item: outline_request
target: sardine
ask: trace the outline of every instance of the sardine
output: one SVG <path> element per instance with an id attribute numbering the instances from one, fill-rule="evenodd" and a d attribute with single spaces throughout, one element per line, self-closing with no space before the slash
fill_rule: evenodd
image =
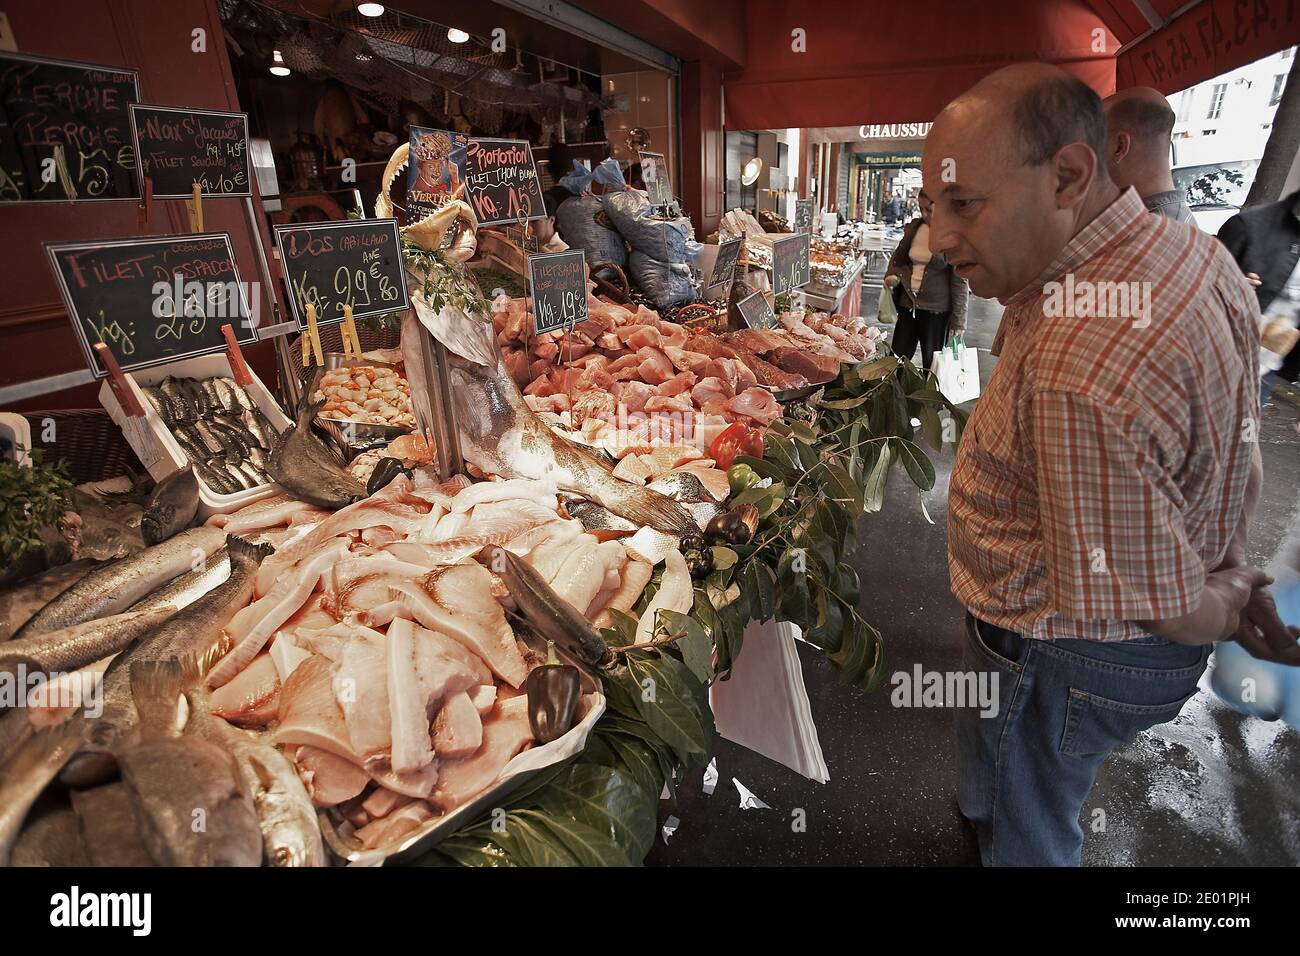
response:
<path id="1" fill-rule="evenodd" d="M 131 611 L 89 621 L 59 630 L 18 639 L 0 645 L 0 673 L 14 673 L 19 665 L 25 665 L 28 671 L 45 673 L 73 671 L 122 651 L 158 626 L 175 612 L 176 608 L 164 606 L 150 611 Z"/>
<path id="2" fill-rule="evenodd" d="M 522 477 L 551 482 L 559 488 L 585 495 L 611 511 L 639 525 L 682 536 L 700 533 L 690 514 L 671 498 L 647 488 L 615 478 L 612 467 L 575 443 L 551 431 L 526 404 L 499 355 L 494 369 L 448 354 L 452 393 L 463 456 L 482 471 L 508 477 Z"/>
<path id="3" fill-rule="evenodd" d="M 263 854 L 267 865 L 281 867 L 325 866 L 326 860 L 314 806 L 292 763 L 261 733 L 241 729 L 212 714 L 210 693 L 205 685 L 202 661 L 190 654 L 181 660 L 186 694 L 190 707 L 185 732 L 215 744 L 230 753 L 254 802 L 262 835 Z"/>
<path id="4" fill-rule="evenodd" d="M 69 765 L 63 775 L 64 782 L 77 787 L 102 782 L 112 773 L 112 761 L 106 752 L 109 746 L 129 732 L 136 722 L 136 714 L 130 689 L 129 672 L 131 664 L 138 662 L 163 661 L 191 654 L 214 657 L 224 651 L 222 631 L 236 611 L 250 603 L 257 570 L 263 559 L 274 551 L 269 546 L 253 544 L 231 535 L 227 540 L 231 569 L 226 581 L 165 621 L 128 651 L 115 658 L 105 672 L 102 682 L 103 714 L 96 720 L 92 742 Z"/>
<path id="5" fill-rule="evenodd" d="M 197 512 L 199 501 L 199 483 L 192 466 L 185 466 L 159 481 L 150 495 L 141 522 L 141 529 L 146 545 L 158 544 L 190 526 Z"/>
<path id="6" fill-rule="evenodd" d="M 182 532 L 163 542 L 96 568 L 47 604 L 14 634 L 15 639 L 42 634 L 122 611 L 162 584 L 189 570 L 221 546 L 225 537 L 219 528 L 201 527 Z"/>
<path id="7" fill-rule="evenodd" d="M 177 660 L 132 662 L 128 678 L 139 721 L 135 732 L 116 749 L 117 762 L 135 805 L 141 840 L 156 863 L 166 866 L 258 866 L 261 861 L 261 838 L 256 812 L 229 753 L 211 742 L 179 732 L 176 725 L 183 680 L 181 665 Z"/>
<path id="8" fill-rule="evenodd" d="M 86 738 L 91 727 L 84 717 L 76 716 L 59 726 L 35 732 L 18 748 L 4 766 L 0 780 L 0 867 L 9 865 L 10 855 L 28 811 L 39 795 Z"/>
<path id="9" fill-rule="evenodd" d="M 366 491 L 360 481 L 343 469 L 329 448 L 311 431 L 311 423 L 325 402 L 312 403 L 304 401 L 294 426 L 281 435 L 271 456 L 269 472 L 276 481 L 296 498 L 322 507 L 337 510 L 366 497 Z"/>
<path id="10" fill-rule="evenodd" d="M 195 421 L 198 417 L 197 412 L 181 386 L 175 378 L 168 376 L 162 380 L 159 386 L 161 392 L 171 404 L 172 414 L 175 420 L 189 422 Z"/>
<path id="11" fill-rule="evenodd" d="M 608 667 L 614 658 L 603 638 L 582 612 L 559 596 L 533 567 L 504 548 L 495 547 L 489 552 L 490 567 L 499 574 L 523 615 L 539 633 L 590 666 L 599 668 Z"/>

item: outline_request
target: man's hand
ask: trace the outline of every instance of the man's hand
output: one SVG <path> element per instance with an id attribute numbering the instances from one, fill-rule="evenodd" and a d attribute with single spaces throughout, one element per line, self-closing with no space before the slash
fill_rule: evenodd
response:
<path id="1" fill-rule="evenodd" d="M 1252 287 L 1257 287 L 1261 285 L 1262 281 L 1259 275 L 1253 272 L 1245 273 L 1245 276 Z"/>
<path id="2" fill-rule="evenodd" d="M 1250 598 L 1240 614 L 1239 626 L 1233 638 L 1255 658 L 1293 666 L 1300 666 L 1300 628 L 1286 626 L 1279 617 L 1273 597 L 1266 589 L 1258 588 L 1251 592 Z"/>
<path id="3" fill-rule="evenodd" d="M 1213 592 L 1219 598 L 1224 616 L 1223 637 L 1236 634 L 1242 626 L 1242 615 L 1256 591 L 1266 587 L 1272 583 L 1272 579 L 1261 569 L 1248 566 L 1218 570 L 1207 575 L 1206 589 Z"/>

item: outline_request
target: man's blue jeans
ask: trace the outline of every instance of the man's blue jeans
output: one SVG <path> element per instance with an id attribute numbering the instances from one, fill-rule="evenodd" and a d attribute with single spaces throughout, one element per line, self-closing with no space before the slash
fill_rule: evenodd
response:
<path id="1" fill-rule="evenodd" d="M 998 674 L 998 708 L 995 716 L 982 717 L 977 706 L 956 709 L 959 758 L 959 808 L 976 830 L 984 866 L 1078 866 L 1084 837 L 1078 818 L 1103 760 L 1115 748 L 1130 741 L 1142 730 L 1172 720 L 1195 692 L 1213 646 L 1189 647 L 1152 636 L 1125 642 L 1027 640 L 967 615 L 964 665 L 967 672 Z"/>

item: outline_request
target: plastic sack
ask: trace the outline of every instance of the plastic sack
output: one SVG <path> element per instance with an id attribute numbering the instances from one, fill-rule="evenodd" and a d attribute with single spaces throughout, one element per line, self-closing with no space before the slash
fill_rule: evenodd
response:
<path id="1" fill-rule="evenodd" d="M 644 192 L 637 190 L 625 190 L 618 192 L 606 193 L 602 201 L 612 223 L 628 242 L 632 249 L 662 263 L 685 263 L 693 260 L 702 250 L 702 244 L 693 242 L 693 230 L 689 219 L 684 218 L 669 220 L 655 218 L 655 211 Z"/>
<path id="2" fill-rule="evenodd" d="M 592 178 L 595 182 L 614 190 L 624 190 L 627 186 L 617 161 L 612 158 L 607 158 L 597 165 L 592 174 Z"/>
<path id="3" fill-rule="evenodd" d="M 692 282 L 690 266 L 683 262 L 673 263 L 658 261 L 633 248 L 629 256 L 629 270 L 636 284 L 654 303 L 657 309 L 662 310 L 698 301 L 698 296 Z"/>
<path id="4" fill-rule="evenodd" d="M 882 287 L 879 298 L 878 315 L 878 322 L 885 324 L 896 324 L 898 319 L 897 309 L 891 289 L 887 285 Z"/>
<path id="5" fill-rule="evenodd" d="M 597 215 L 603 212 L 602 200 L 592 195 L 588 194 L 569 198 L 559 205 L 555 214 L 556 227 L 562 239 L 572 248 L 582 248 L 588 265 L 604 262 L 612 262 L 623 268 L 627 263 L 627 255 L 623 239 L 617 231 L 605 227 L 597 221 Z"/>
<path id="6" fill-rule="evenodd" d="M 573 169 L 558 180 L 559 185 L 575 195 L 579 195 L 588 189 L 592 181 L 593 175 L 579 160 L 573 160 Z"/>

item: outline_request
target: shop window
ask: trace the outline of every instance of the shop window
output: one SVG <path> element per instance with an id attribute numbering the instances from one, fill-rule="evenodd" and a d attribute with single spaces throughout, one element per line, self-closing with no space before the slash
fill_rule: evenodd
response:
<path id="1" fill-rule="evenodd" d="M 1222 104 L 1226 94 L 1227 83 L 1218 83 L 1213 86 L 1210 106 L 1206 118 L 1209 119 L 1219 119 L 1221 115 Z"/>

